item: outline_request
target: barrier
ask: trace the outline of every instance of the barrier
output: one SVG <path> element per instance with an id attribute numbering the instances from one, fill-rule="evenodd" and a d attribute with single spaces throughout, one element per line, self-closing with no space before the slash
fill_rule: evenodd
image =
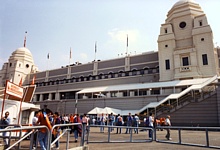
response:
<path id="1" fill-rule="evenodd" d="M 187 145 L 190 146 L 204 147 L 211 148 L 220 148 L 220 144 L 219 146 L 216 146 L 210 145 L 210 132 L 218 132 L 218 136 L 219 135 L 220 129 L 220 127 L 182 127 L 166 126 L 155 127 L 155 140 L 157 142 L 173 144 Z M 186 143 L 182 141 L 183 131 L 186 131 L 205 132 L 204 139 L 205 139 L 205 143 L 203 144 L 190 143 Z M 178 131 L 178 141 L 166 140 L 162 140 L 157 138 L 157 132 L 156 130 L 160 130 L 161 129 L 169 129 Z M 200 138 L 198 137 L 195 135 L 194 136 L 196 137 L 192 137 L 190 138 L 196 139 Z M 204 134 L 199 134 L 200 137 Z M 191 142 L 193 142 L 192 140 Z M 218 143 L 219 145 L 219 142 Z"/>
<path id="2" fill-rule="evenodd" d="M 48 136 L 48 141 L 49 141 L 49 138 L 51 136 L 49 130 L 46 126 L 31 126 L 29 127 L 23 127 L 9 128 L 1 129 L 0 132 L 9 132 L 9 136 L 4 136 L 4 138 L 8 138 L 11 139 L 12 137 L 11 138 L 11 133 L 14 132 L 20 131 L 19 140 L 14 143 L 15 144 L 10 145 L 10 142 L 9 144 L 10 146 L 5 149 L 8 150 L 12 148 L 16 145 L 18 144 L 25 139 L 35 131 L 33 130 L 37 130 L 42 128 L 46 128 L 47 131 L 49 135 Z M 22 129 L 23 130 L 29 131 L 28 133 L 23 136 L 21 136 Z M 32 142 L 34 142 L 30 140 L 30 146 L 31 148 L 29 149 L 32 149 Z M 48 144 L 47 148 L 49 146 L 49 142 L 48 143 Z"/>
<path id="3" fill-rule="evenodd" d="M 149 131 L 150 130 L 151 130 L 153 135 L 154 135 L 154 129 L 150 127 L 135 127 L 121 126 L 117 126 L 101 125 L 91 125 L 89 126 L 89 130 L 90 132 L 90 128 L 94 127 L 96 128 L 100 127 L 99 128 L 101 127 L 108 128 L 108 136 L 107 141 L 90 141 L 88 140 L 89 138 L 89 134 L 88 132 L 87 138 L 87 143 L 123 143 L 121 142 L 128 143 L 134 143 L 147 142 L 151 142 L 155 139 L 154 138 L 147 140 L 146 138 L 141 140 L 134 140 L 133 137 L 133 131 L 134 129 L 138 129 L 138 130 L 140 129 Z M 129 132 L 130 135 L 128 140 L 117 140 L 115 141 L 111 140 L 111 134 L 110 130 L 113 128 L 117 128 L 126 129 L 130 130 L 130 134 Z"/>
<path id="4" fill-rule="evenodd" d="M 72 123 L 68 124 L 57 124 L 53 126 L 51 131 L 50 132 L 51 136 L 50 137 L 50 141 L 52 141 L 52 133 L 55 128 L 60 127 L 68 127 L 77 125 L 81 125 L 82 127 L 82 133 L 80 146 L 84 146 L 84 133 L 83 135 L 84 131 L 83 128 L 82 123 Z M 64 129 L 64 130 L 61 135 L 60 135 L 50 144 L 48 149 L 51 149 L 51 146 L 57 142 L 55 141 L 58 141 L 66 132 L 67 134 L 67 135 L 66 149 L 69 149 L 69 145 L 70 129 L 68 128 L 66 129 Z"/>

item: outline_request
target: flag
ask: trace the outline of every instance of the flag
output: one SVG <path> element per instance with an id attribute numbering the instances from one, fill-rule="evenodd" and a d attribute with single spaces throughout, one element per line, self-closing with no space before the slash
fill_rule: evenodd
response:
<path id="1" fill-rule="evenodd" d="M 127 36 L 127 48 L 128 46 L 128 34 Z"/>
<path id="2" fill-rule="evenodd" d="M 47 59 L 50 59 L 50 54 L 48 52 Z"/>
<path id="3" fill-rule="evenodd" d="M 21 77 L 19 84 L 19 86 L 22 86 L 22 79 Z"/>
<path id="4" fill-rule="evenodd" d="M 97 42 L 95 42 L 95 54 L 97 51 Z"/>
<path id="5" fill-rule="evenodd" d="M 34 85 L 35 84 L 35 80 L 36 76 L 34 75 L 32 80 L 31 85 Z"/>
<path id="6" fill-rule="evenodd" d="M 72 57 L 71 46 L 70 49 L 70 60 Z"/>

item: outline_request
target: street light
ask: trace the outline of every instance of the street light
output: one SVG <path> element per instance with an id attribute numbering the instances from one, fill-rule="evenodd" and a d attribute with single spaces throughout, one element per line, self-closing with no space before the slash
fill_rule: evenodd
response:
<path id="1" fill-rule="evenodd" d="M 77 106 L 78 100 L 76 98 L 75 105 L 75 114 L 77 114 Z"/>

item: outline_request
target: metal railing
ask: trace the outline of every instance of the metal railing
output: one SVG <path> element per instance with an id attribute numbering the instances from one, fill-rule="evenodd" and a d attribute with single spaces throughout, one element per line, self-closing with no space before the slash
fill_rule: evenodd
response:
<path id="1" fill-rule="evenodd" d="M 210 132 L 220 132 L 220 127 L 182 127 L 166 126 L 155 127 L 154 137 L 155 135 L 155 141 L 158 142 L 173 144 L 178 144 L 182 145 L 195 146 L 201 147 L 214 148 L 220 148 L 220 145 L 218 141 L 219 146 L 210 145 Z M 192 142 L 194 142 L 192 139 L 191 143 L 187 143 L 182 141 L 182 136 L 183 138 L 184 133 L 181 133 L 184 131 L 188 131 L 205 132 L 204 139 L 205 137 L 205 143 L 203 144 L 198 144 Z M 178 137 L 176 142 L 172 140 L 162 140 L 157 138 L 157 130 L 161 130 L 159 129 L 167 129 L 174 130 L 178 131 Z M 191 138 L 196 139 L 200 138 L 198 136 L 197 138 L 196 134 L 195 137 L 191 137 Z M 202 134 L 199 134 L 200 137 L 201 137 Z"/>
<path id="2" fill-rule="evenodd" d="M 127 143 L 144 142 L 152 142 L 153 140 L 153 138 L 149 139 L 144 138 L 143 140 L 134 140 L 133 137 L 133 133 L 134 129 L 136 129 L 141 130 L 139 129 L 146 130 L 150 130 L 152 131 L 152 135 L 154 135 L 154 129 L 150 127 L 138 127 L 122 126 L 118 126 L 102 125 L 90 125 L 88 130 L 91 131 L 90 128 L 102 128 L 100 127 L 108 128 L 107 132 L 108 134 L 108 136 L 107 141 L 89 141 L 89 132 L 86 137 L 87 137 L 87 143 L 119 143 L 117 142 L 121 143 L 123 142 Z M 127 140 L 116 140 L 118 141 L 114 140 L 115 141 L 111 140 L 111 129 L 112 129 L 115 128 L 128 129 L 128 134 L 130 134 L 129 139 Z"/>
<path id="3" fill-rule="evenodd" d="M 1 136 L 4 138 L 12 139 L 10 138 L 12 138 L 11 134 L 12 132 L 16 132 L 19 131 L 20 133 L 17 138 L 18 138 L 20 139 L 11 145 L 10 144 L 9 142 L 9 147 L 6 148 L 6 150 L 8 150 L 12 148 L 18 144 L 29 136 L 35 131 L 33 130 L 43 129 L 41 128 L 46 128 L 47 132 L 49 135 L 48 134 L 48 138 L 47 140 L 49 141 L 51 135 L 50 134 L 48 127 L 44 126 L 31 126 L 29 127 L 23 127 L 9 128 L 1 129 L 0 132 L 9 132 L 9 136 L 3 136 L 5 137 Z M 23 130 L 28 131 L 29 131 L 28 133 L 23 136 L 21 136 L 21 134 Z M 30 145 L 32 145 L 33 140 L 32 142 L 30 139 Z M 47 148 L 49 146 L 49 142 L 48 144 Z M 19 149 L 19 145 L 18 148 L 16 149 Z"/>
<path id="4" fill-rule="evenodd" d="M 51 141 L 48 149 L 51 149 L 51 146 L 57 142 L 63 135 L 67 133 L 66 149 L 69 149 L 70 133 L 71 129 L 69 127 L 79 125 L 83 126 L 82 127 L 82 134 L 81 139 L 80 146 L 84 146 L 84 132 L 83 128 L 84 130 L 83 125 L 85 124 L 79 123 L 72 123 L 68 124 L 57 124 L 53 126 L 51 131 L 50 132 L 51 135 L 52 135 L 54 129 L 58 127 L 68 127 L 67 129 L 64 129 L 62 133 L 55 139 L 54 140 L 53 142 L 52 140 L 52 136 L 51 136 L 50 137 L 50 141 Z"/>

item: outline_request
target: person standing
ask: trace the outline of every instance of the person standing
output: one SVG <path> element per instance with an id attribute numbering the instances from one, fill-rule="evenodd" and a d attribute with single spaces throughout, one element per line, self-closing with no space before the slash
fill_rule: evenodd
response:
<path id="1" fill-rule="evenodd" d="M 104 114 L 103 112 L 100 118 L 100 123 L 101 127 L 100 128 L 100 132 L 103 132 L 104 134 L 104 127 L 106 120 L 106 116 L 105 118 Z"/>
<path id="2" fill-rule="evenodd" d="M 39 111 L 36 111 L 34 116 L 32 120 L 32 124 L 33 126 L 37 126 L 37 123 L 39 115 Z M 35 130 L 34 134 L 33 137 L 34 135 L 33 140 L 33 149 L 36 149 L 37 147 L 37 131 Z"/>
<path id="3" fill-rule="evenodd" d="M 119 113 L 116 120 L 116 125 L 118 126 L 122 126 L 123 124 L 123 119 L 120 115 Z M 117 128 L 117 130 L 116 134 L 121 134 L 121 128 Z"/>
<path id="4" fill-rule="evenodd" d="M 132 118 L 131 113 L 129 113 L 129 115 L 127 117 L 127 126 L 125 134 L 127 134 L 129 132 L 130 133 L 132 131 L 131 128 L 129 128 L 127 127 L 132 127 L 133 117 Z"/>
<path id="5" fill-rule="evenodd" d="M 78 136 L 81 136 L 82 130 L 82 126 L 80 125 L 75 125 L 73 126 L 74 130 L 73 128 L 74 132 L 75 142 L 79 141 L 78 140 Z M 81 123 L 81 120 L 79 114 L 76 114 L 74 117 L 74 123 Z"/>
<path id="6" fill-rule="evenodd" d="M 165 126 L 171 126 L 170 115 L 167 115 L 165 122 Z M 171 129 L 167 128 L 167 133 L 165 137 L 168 139 L 166 140 L 172 140 L 172 138 L 170 138 L 170 130 Z"/>
<path id="7" fill-rule="evenodd" d="M 153 127 L 154 121 L 154 117 L 152 113 L 150 113 L 149 116 L 149 127 L 153 129 L 154 125 Z M 153 134 L 152 130 L 149 130 L 149 138 L 152 139 L 153 138 Z"/>
<path id="8" fill-rule="evenodd" d="M 9 112 L 7 112 L 9 111 L 5 112 L 5 116 L 3 118 L 2 116 L 1 123 L 3 126 L 4 124 L 3 128 L 6 128 L 10 123 L 11 125 L 11 120 L 9 116 Z M 6 149 L 9 145 L 9 141 L 8 140 L 10 139 L 6 138 L 3 138 L 5 147 Z M 9 132 L 3 132 L 3 137 L 8 136 L 9 136 L 8 133 Z"/>
<path id="9" fill-rule="evenodd" d="M 115 121 L 115 117 L 112 112 L 109 117 L 109 126 L 113 126 L 113 125 Z M 112 132 L 114 129 L 115 128 L 110 128 L 110 132 Z"/>
<path id="10" fill-rule="evenodd" d="M 138 127 L 134 129 L 134 132 L 138 134 L 138 129 L 140 120 L 137 114 L 135 114 L 134 119 L 134 127 Z"/>
<path id="11" fill-rule="evenodd" d="M 41 128 L 39 131 L 38 135 L 38 139 L 41 149 L 42 150 L 47 150 L 48 142 L 48 136 L 47 129 L 45 128 Z M 41 110 L 39 113 L 39 115 L 38 119 L 37 124 L 42 125 L 43 125 L 47 126 L 50 131 L 51 131 L 52 127 L 48 117 L 45 111 Z"/>
<path id="12" fill-rule="evenodd" d="M 61 124 L 61 120 L 58 112 L 55 112 L 53 118 L 53 125 Z M 55 127 L 53 131 L 53 140 L 54 140 L 59 137 L 61 129 L 59 128 L 61 127 Z M 60 143 L 59 144 L 59 139 L 55 142 L 56 148 L 54 149 L 59 149 Z"/>
<path id="13" fill-rule="evenodd" d="M 83 131 L 86 136 L 87 133 L 87 131 L 88 127 L 87 129 L 88 125 L 88 119 L 85 113 L 82 118 L 83 130 Z"/>

